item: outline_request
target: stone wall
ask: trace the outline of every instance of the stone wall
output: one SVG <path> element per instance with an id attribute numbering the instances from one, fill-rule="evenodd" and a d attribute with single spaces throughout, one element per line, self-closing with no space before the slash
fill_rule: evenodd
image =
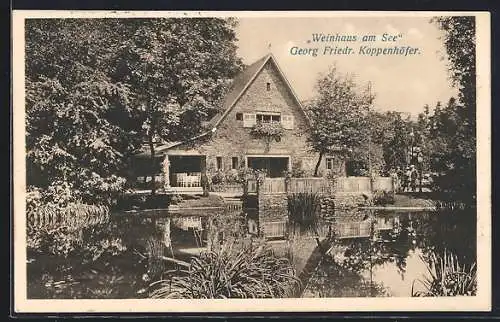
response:
<path id="1" fill-rule="evenodd" d="M 333 216 L 335 213 L 335 200 L 334 196 L 333 196 L 326 195 L 322 197 L 320 207 L 321 215 L 323 218 Z"/>
<path id="2" fill-rule="evenodd" d="M 336 193 L 335 196 L 335 207 L 338 209 L 354 208 L 358 206 L 359 205 L 366 205 L 368 200 L 371 196 L 364 196 L 363 194 L 357 193 Z"/>
<path id="3" fill-rule="evenodd" d="M 287 193 L 281 193 L 279 194 L 259 194 L 257 207 L 259 226 L 262 227 L 268 222 L 286 221 L 288 216 L 287 203 Z M 361 194 L 336 194 L 334 195 L 325 195 L 321 196 L 320 212 L 322 217 L 327 218 L 349 211 L 356 209 L 360 205 L 367 205 L 368 199 Z"/>
<path id="4" fill-rule="evenodd" d="M 288 216 L 287 203 L 287 193 L 278 193 L 276 194 L 259 194 L 257 199 L 258 203 L 257 208 L 259 225 L 262 233 L 262 228 L 269 222 L 273 222 L 286 221 Z M 351 212 L 361 205 L 366 205 L 369 199 L 361 194 L 353 193 L 343 193 L 345 194 L 325 195 L 321 195 L 320 214 L 323 218 L 330 218 L 347 212 Z"/>
<path id="5" fill-rule="evenodd" d="M 277 221 L 282 221 L 287 219 L 287 195 L 283 193 L 284 194 L 260 194 L 258 199 L 258 203 L 259 219 L 260 223 L 270 222 Z"/>

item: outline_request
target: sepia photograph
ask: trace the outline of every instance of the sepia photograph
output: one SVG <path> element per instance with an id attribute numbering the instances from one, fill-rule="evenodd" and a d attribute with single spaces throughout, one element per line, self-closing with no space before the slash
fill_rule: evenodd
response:
<path id="1" fill-rule="evenodd" d="M 244 311 L 489 310 L 491 305 L 490 76 L 489 13 L 468 12 L 143 12 L 13 11 L 14 267 L 15 309 L 20 312 L 164 312 Z"/>

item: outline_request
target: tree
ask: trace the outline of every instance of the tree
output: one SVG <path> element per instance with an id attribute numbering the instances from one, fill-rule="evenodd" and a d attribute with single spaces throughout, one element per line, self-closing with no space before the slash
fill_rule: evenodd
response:
<path id="1" fill-rule="evenodd" d="M 371 113 L 372 140 L 375 145 L 379 145 L 382 151 L 383 168 L 386 172 L 392 169 L 406 165 L 407 161 L 408 149 L 412 142 L 410 135 L 412 123 L 408 118 L 403 118 L 400 112 L 389 111 L 384 113 L 377 112 Z"/>
<path id="2" fill-rule="evenodd" d="M 130 156 L 140 147 L 144 139 L 149 143 L 152 161 L 155 155 L 154 144 L 161 138 L 166 141 L 181 139 L 200 132 L 202 121 L 208 119 L 217 111 L 218 101 L 226 90 L 229 79 L 239 70 L 241 63 L 236 57 L 234 20 L 210 18 L 206 19 L 122 19 L 59 19 L 29 20 L 26 27 L 27 143 L 28 184 L 49 191 L 66 191 L 69 198 L 86 202 L 111 204 L 125 188 Z M 56 199 L 58 192 L 48 199 Z"/>
<path id="3" fill-rule="evenodd" d="M 366 93 L 360 92 L 355 83 L 352 75 L 340 75 L 336 66 L 332 66 L 326 74 L 319 77 L 316 84 L 316 95 L 307 107 L 313 126 L 308 139 L 314 150 L 319 153 L 319 157 L 315 169 L 314 175 L 317 176 L 320 163 L 324 155 L 334 153 L 342 157 L 346 157 L 351 149 L 357 147 L 367 136 L 366 116 L 368 107 L 373 97 Z"/>
<path id="4" fill-rule="evenodd" d="M 446 107 L 435 111 L 431 121 L 432 130 L 430 134 L 433 139 L 434 149 L 434 170 L 440 174 L 437 188 L 448 193 L 452 197 L 458 200 L 474 203 L 476 194 L 476 97 L 476 71 L 475 60 L 476 56 L 475 35 L 475 17 L 469 16 L 455 16 L 451 17 L 439 17 L 432 20 L 443 32 L 443 39 L 446 50 L 450 77 L 453 85 L 459 89 L 458 101 L 451 98 Z"/>
<path id="5" fill-rule="evenodd" d="M 218 110 L 219 104 L 232 78 L 241 68 L 241 61 L 236 57 L 235 34 L 233 29 L 237 23 L 231 19 L 202 18 L 198 19 L 128 19 L 120 21 L 127 36 L 118 53 L 116 61 L 116 72 L 112 75 L 117 80 L 129 83 L 135 92 L 134 103 L 140 110 L 143 136 L 148 145 L 153 169 L 155 162 L 155 143 L 161 140 L 170 141 L 187 139 L 201 132 L 203 122 L 211 118 Z M 156 192 L 153 174 L 152 193 Z"/>
<path id="6" fill-rule="evenodd" d="M 87 203 L 110 204 L 125 187 L 125 173 L 128 154 L 138 147 L 137 133 L 127 120 L 132 116 L 130 103 L 131 91 L 127 85 L 113 80 L 106 74 L 107 58 L 116 48 L 113 39 L 102 20 L 42 19 L 26 21 L 26 122 L 27 182 L 29 189 L 36 187 L 42 189 L 46 202 L 63 203 L 81 201 Z"/>
<path id="7" fill-rule="evenodd" d="M 449 74 L 453 85 L 458 87 L 459 91 L 459 95 L 458 99 L 463 106 L 458 110 L 462 116 L 469 121 L 468 132 L 473 134 L 475 133 L 476 89 L 476 68 L 475 17 L 471 16 L 450 16 L 448 17 L 438 17 L 433 20 L 444 33 L 443 39 L 447 54 L 446 58 L 448 61 Z"/>

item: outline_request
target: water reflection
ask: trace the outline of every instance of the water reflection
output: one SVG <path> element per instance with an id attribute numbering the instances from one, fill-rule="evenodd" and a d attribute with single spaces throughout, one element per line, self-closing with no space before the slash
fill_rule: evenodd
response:
<path id="1" fill-rule="evenodd" d="M 412 286 L 417 285 L 414 281 L 423 278 L 427 271 L 426 262 L 433 253 L 451 252 L 462 264 L 470 265 L 476 261 L 476 220 L 475 209 L 463 209 L 459 210 L 444 210 L 437 212 L 367 212 L 355 214 L 338 214 L 334 219 L 337 236 L 333 240 L 327 257 L 320 264 L 315 274 L 310 280 L 304 293 L 305 297 L 388 296 L 411 296 Z"/>

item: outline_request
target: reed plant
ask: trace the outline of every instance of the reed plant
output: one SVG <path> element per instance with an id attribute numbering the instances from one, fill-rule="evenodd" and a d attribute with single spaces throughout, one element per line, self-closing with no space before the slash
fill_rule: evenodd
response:
<path id="1" fill-rule="evenodd" d="M 413 297 L 428 296 L 455 296 L 459 295 L 472 296 L 476 295 L 477 285 L 477 272 L 475 263 L 469 265 L 461 264 L 456 255 L 450 252 L 445 250 L 442 255 L 432 252 L 427 261 L 425 259 L 428 275 L 422 279 L 418 279 L 413 282 L 411 293 Z M 425 290 L 419 291 L 415 290 L 415 282 L 419 281 Z"/>
<path id="2" fill-rule="evenodd" d="M 300 232 L 312 231 L 316 233 L 318 228 L 321 200 L 319 195 L 315 193 L 295 193 L 288 196 L 287 201 L 288 219 L 294 230 L 295 231 L 298 226 Z"/>
<path id="3" fill-rule="evenodd" d="M 287 259 L 275 256 L 272 250 L 263 245 L 257 247 L 250 245 L 244 247 L 237 243 L 226 243 L 221 248 L 203 253 L 199 256 L 192 258 L 188 269 L 166 272 L 172 277 L 151 284 L 150 297 L 155 298 L 217 299 L 226 298 L 279 298 L 290 297 L 294 295 L 300 283 L 296 277 L 294 270 Z"/>

